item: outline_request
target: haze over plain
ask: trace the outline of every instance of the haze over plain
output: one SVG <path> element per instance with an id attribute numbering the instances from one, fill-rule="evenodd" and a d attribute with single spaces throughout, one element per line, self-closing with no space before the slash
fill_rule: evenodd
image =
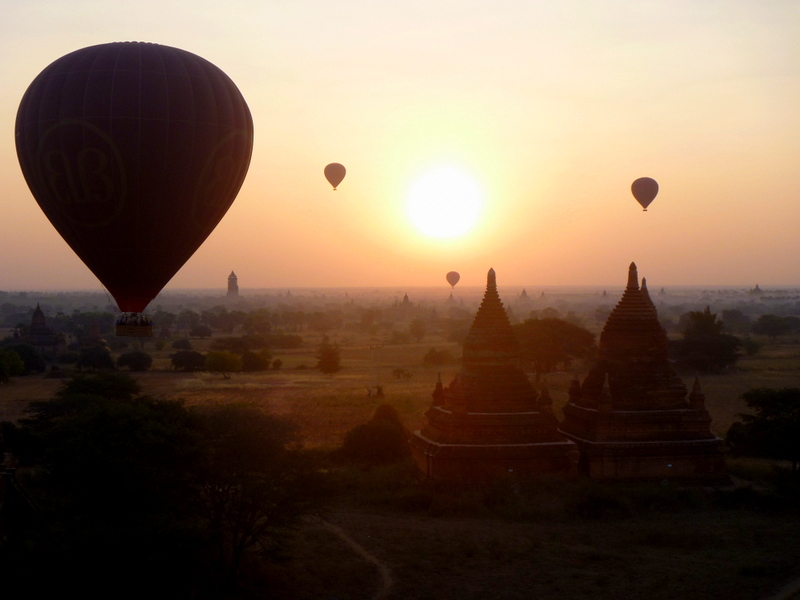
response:
<path id="1" fill-rule="evenodd" d="M 602 285 L 618 281 L 620 271 L 633 259 L 653 285 L 796 285 L 800 277 L 798 223 L 800 127 L 800 8 L 795 3 L 707 2 L 564 2 L 556 6 L 507 1 L 373 3 L 365 0 L 276 2 L 165 2 L 36 1 L 1 0 L 4 18 L 0 24 L 0 118 L 6 133 L 0 141 L 0 289 L 99 289 L 100 285 L 53 229 L 28 191 L 17 162 L 12 133 L 17 106 L 30 81 L 50 62 L 78 48 L 111 41 L 150 41 L 182 48 L 212 61 L 233 79 L 249 104 L 255 123 L 255 145 L 249 175 L 226 218 L 165 289 L 219 287 L 233 267 L 245 287 L 445 286 L 444 273 L 459 270 L 463 285 L 478 285 L 493 266 L 505 285 Z M 471 176 L 482 192 L 483 206 L 477 225 L 465 234 L 445 239 L 427 237 L 406 213 L 407 194 L 422 175 L 442 165 L 454 165 Z M 655 177 L 662 189 L 646 214 L 630 195 L 630 182 L 641 176 Z M 334 194 L 321 171 L 331 161 L 346 165 L 348 176 Z"/>

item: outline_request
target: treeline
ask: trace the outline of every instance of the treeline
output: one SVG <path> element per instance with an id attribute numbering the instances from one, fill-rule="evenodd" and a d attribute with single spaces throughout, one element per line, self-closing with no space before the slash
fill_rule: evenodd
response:
<path id="1" fill-rule="evenodd" d="M 81 592 L 83 597 L 134 597 L 139 594 L 162 597 L 222 597 L 235 585 L 246 561 L 279 552 L 284 540 L 301 516 L 315 512 L 330 492 L 315 455 L 300 448 L 297 430 L 292 424 L 246 405 L 221 405 L 189 408 L 180 403 L 141 395 L 137 383 L 124 374 L 109 372 L 74 376 L 52 400 L 32 403 L 28 416 L 17 425 L 5 421 L 0 427 L 0 445 L 18 461 L 0 483 L 5 500 L 0 515 L 0 556 L 5 590 L 36 598 L 45 593 Z M 12 591 L 14 581 L 21 589 Z"/>

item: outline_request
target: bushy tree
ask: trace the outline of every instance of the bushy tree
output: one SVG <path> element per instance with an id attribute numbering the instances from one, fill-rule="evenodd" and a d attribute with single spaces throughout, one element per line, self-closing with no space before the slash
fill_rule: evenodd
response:
<path id="1" fill-rule="evenodd" d="M 98 396 L 110 400 L 130 400 L 141 391 L 139 384 L 127 374 L 116 372 L 102 371 L 97 373 L 87 374 L 78 374 L 72 377 L 56 395 L 59 398 L 80 395 Z"/>
<path id="2" fill-rule="evenodd" d="M 190 351 L 180 351 L 170 356 L 173 368 L 182 371 L 199 371 L 204 369 L 206 359 L 204 355 L 198 352 L 188 350 Z"/>
<path id="3" fill-rule="evenodd" d="M 413 319 L 409 326 L 408 331 L 409 335 L 417 342 L 419 342 L 424 338 L 426 331 L 425 322 L 421 319 L 417 318 Z"/>
<path id="4" fill-rule="evenodd" d="M 34 373 L 42 373 L 46 368 L 46 362 L 42 354 L 36 347 L 29 344 L 15 343 L 7 343 L 2 345 L 6 351 L 12 351 L 17 354 L 24 364 L 24 375 L 28 375 Z"/>
<path id="5" fill-rule="evenodd" d="M 87 597 L 101 597 L 124 581 L 126 595 L 145 596 L 154 589 L 166 597 L 193 597 L 199 588 L 210 589 L 209 597 L 240 597 L 234 588 L 243 554 L 273 550 L 302 515 L 314 510 L 325 496 L 317 469 L 309 455 L 298 448 L 294 426 L 250 407 L 228 405 L 189 410 L 179 402 L 158 400 L 129 393 L 136 385 L 128 376 L 114 372 L 79 377 L 68 383 L 56 399 L 33 404 L 31 414 L 17 425 L 3 422 L 2 432 L 7 445 L 24 467 L 33 467 L 37 475 L 28 488 L 50 528 L 45 538 L 31 534 L 15 540 L 17 551 L 3 554 L 4 565 L 25 581 L 26 592 L 40 598 L 44 592 L 78 592 Z M 36 576 L 45 570 L 47 578 Z"/>
<path id="6" fill-rule="evenodd" d="M 772 314 L 762 314 L 751 327 L 751 331 L 756 334 L 765 335 L 773 338 L 789 333 L 798 329 L 797 317 L 783 317 Z"/>
<path id="7" fill-rule="evenodd" d="M 705 372 L 717 372 L 735 365 L 741 345 L 739 338 L 723 333 L 723 322 L 717 319 L 717 315 L 710 312 L 710 307 L 706 307 L 705 311 L 692 311 L 682 316 L 681 320 L 684 324 L 683 337 L 675 346 L 679 363 L 694 370 Z"/>
<path id="8" fill-rule="evenodd" d="M 450 363 L 453 359 L 451 353 L 446 349 L 442 349 L 430 348 L 428 352 L 423 357 L 422 361 L 425 365 L 434 366 L 439 366 Z"/>
<path id="9" fill-rule="evenodd" d="M 84 347 L 80 352 L 76 365 L 79 370 L 86 369 L 92 370 L 105 369 L 114 369 L 114 362 L 108 347 L 99 346 L 95 346 Z"/>
<path id="10" fill-rule="evenodd" d="M 135 350 L 123 354 L 118 357 L 117 362 L 117 367 L 127 367 L 132 371 L 146 371 L 151 367 L 153 359 L 148 353 L 140 350 Z"/>
<path id="11" fill-rule="evenodd" d="M 320 345 L 315 356 L 317 360 L 316 368 L 320 371 L 326 374 L 332 375 L 341 370 L 341 363 L 340 350 L 338 344 L 331 344 L 327 336 L 325 336 Z"/>
<path id="12" fill-rule="evenodd" d="M 742 422 L 733 424 L 727 434 L 727 442 L 735 453 L 740 454 L 760 456 L 782 460 L 792 461 L 792 472 L 797 475 L 800 462 L 800 388 L 792 388 L 776 389 L 760 388 L 747 391 L 742 397 L 754 412 L 750 414 L 740 414 Z"/>
<path id="13" fill-rule="evenodd" d="M 537 381 L 541 374 L 552 372 L 561 364 L 567 366 L 575 359 L 590 357 L 596 349 L 593 334 L 582 327 L 558 318 L 543 318 L 539 319 L 530 319 L 513 327 L 520 344 L 520 351 L 523 358 L 531 362 L 536 373 Z"/>
<path id="14" fill-rule="evenodd" d="M 0 384 L 8 381 L 10 377 L 15 376 L 23 375 L 25 370 L 25 364 L 16 352 L 0 347 Z"/>
<path id="15" fill-rule="evenodd" d="M 210 337 L 212 334 L 212 329 L 208 325 L 202 324 L 197 324 L 190 329 L 189 335 L 192 337 L 203 338 Z"/>
<path id="16" fill-rule="evenodd" d="M 270 368 L 271 353 L 267 348 L 258 352 L 254 352 L 248 351 L 242 354 L 242 371 L 247 372 L 256 372 L 265 371 Z"/>
<path id="17" fill-rule="evenodd" d="M 191 350 L 192 348 L 191 341 L 187 338 L 182 338 L 177 340 L 172 344 L 172 348 L 178 350 Z"/>
<path id="18" fill-rule="evenodd" d="M 345 460 L 364 466 L 383 465 L 392 463 L 403 459 L 410 455 L 409 434 L 402 422 L 396 410 L 390 405 L 384 404 L 377 407 L 371 420 L 352 429 L 346 434 L 342 447 L 338 450 L 338 455 Z"/>
<path id="19" fill-rule="evenodd" d="M 242 358 L 235 354 L 225 351 L 211 351 L 206 355 L 205 362 L 205 370 L 212 372 L 218 372 L 222 374 L 223 378 L 230 379 L 229 373 L 242 371 Z"/>
<path id="20" fill-rule="evenodd" d="M 262 412 L 254 407 L 239 405 L 223 405 L 204 409 L 200 412 L 202 463 L 200 494 L 219 562 L 223 565 L 229 578 L 234 579 L 238 572 L 245 552 L 252 548 L 268 552 L 275 548 L 299 517 L 314 510 L 323 497 L 320 479 L 309 459 L 299 450 L 296 428 L 287 422 Z"/>

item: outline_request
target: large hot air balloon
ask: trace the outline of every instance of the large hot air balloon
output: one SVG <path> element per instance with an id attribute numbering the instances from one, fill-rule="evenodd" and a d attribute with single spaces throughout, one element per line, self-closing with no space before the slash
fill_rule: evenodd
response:
<path id="1" fill-rule="evenodd" d="M 658 183 L 653 179 L 648 177 L 644 177 L 635 180 L 631 186 L 631 190 L 635 198 L 643 208 L 645 212 L 648 206 L 654 199 L 658 193 L 659 188 Z"/>
<path id="2" fill-rule="evenodd" d="M 458 282 L 459 282 L 460 278 L 460 273 L 453 271 L 447 273 L 446 279 L 453 289 Z"/>
<path id="3" fill-rule="evenodd" d="M 18 108 L 15 131 L 17 153 L 23 174 L 37 202 L 58 232 L 114 297 L 124 315 L 117 333 L 153 335 L 140 314 L 215 228 L 237 195 L 248 169 L 253 145 L 252 116 L 239 90 L 226 74 L 205 59 L 183 50 L 158 44 L 127 42 L 97 45 L 72 52 L 51 63 L 31 83 Z"/>
<path id="4" fill-rule="evenodd" d="M 324 174 L 327 180 L 332 186 L 334 191 L 336 191 L 337 187 L 344 178 L 346 174 L 346 170 L 344 166 L 338 163 L 329 163 L 324 170 Z"/>

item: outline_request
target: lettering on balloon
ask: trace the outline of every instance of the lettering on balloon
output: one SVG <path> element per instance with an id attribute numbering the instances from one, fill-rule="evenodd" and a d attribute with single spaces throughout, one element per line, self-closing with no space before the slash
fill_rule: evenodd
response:
<path id="1" fill-rule="evenodd" d="M 41 206 L 45 211 L 56 210 L 75 224 L 85 227 L 95 227 L 108 224 L 120 215 L 125 205 L 127 192 L 125 169 L 117 147 L 107 134 L 96 126 L 86 121 L 72 119 L 59 122 L 44 133 L 40 141 L 37 153 L 40 178 L 46 188 L 41 192 L 55 200 L 51 207 Z M 78 149 L 75 140 L 80 140 Z"/>
<path id="2" fill-rule="evenodd" d="M 191 212 L 192 221 L 199 230 L 207 230 L 209 234 L 225 214 L 235 198 L 243 180 L 241 176 L 242 162 L 239 155 L 243 152 L 249 152 L 251 147 L 250 136 L 246 131 L 238 130 L 231 133 L 218 143 L 210 154 L 195 189 Z M 249 156 L 243 167 L 246 172 L 249 161 Z"/>

